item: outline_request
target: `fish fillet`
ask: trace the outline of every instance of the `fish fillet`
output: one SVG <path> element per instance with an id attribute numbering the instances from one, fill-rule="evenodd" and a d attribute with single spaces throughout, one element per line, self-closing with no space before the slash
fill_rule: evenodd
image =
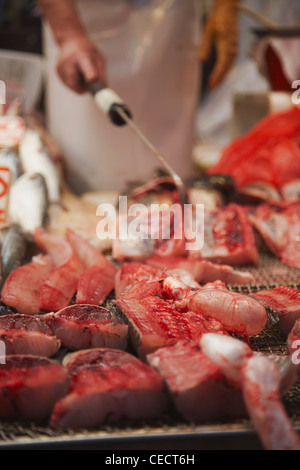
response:
<path id="1" fill-rule="evenodd" d="M 65 364 L 71 374 L 71 383 L 68 394 L 56 403 L 51 418 L 51 425 L 57 428 L 68 429 L 91 429 L 106 424 L 119 422 L 125 420 L 138 420 L 149 419 L 161 416 L 166 409 L 167 401 L 165 394 L 163 381 L 159 374 L 130 354 L 120 351 L 101 349 L 96 349 L 89 351 L 81 351 L 68 357 Z"/>

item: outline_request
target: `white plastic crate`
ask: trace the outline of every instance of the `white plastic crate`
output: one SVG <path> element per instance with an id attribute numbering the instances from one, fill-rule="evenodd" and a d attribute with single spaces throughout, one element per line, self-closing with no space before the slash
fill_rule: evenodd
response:
<path id="1" fill-rule="evenodd" d="M 43 84 L 43 58 L 41 55 L 4 50 L 0 50 L 0 79 L 5 85 L 6 104 L 10 104 L 15 98 L 20 98 L 22 102 L 22 110 L 26 112 L 34 110 L 41 95 Z"/>

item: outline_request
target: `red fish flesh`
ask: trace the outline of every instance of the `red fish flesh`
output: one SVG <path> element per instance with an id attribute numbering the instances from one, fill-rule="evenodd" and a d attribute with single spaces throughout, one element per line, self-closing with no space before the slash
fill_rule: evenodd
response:
<path id="1" fill-rule="evenodd" d="M 67 393 L 69 383 L 68 372 L 66 368 L 48 359 L 31 356 L 7 356 L 5 364 L 0 364 L 0 419 L 36 422 L 40 422 L 49 417 L 56 402 Z"/>
<path id="2" fill-rule="evenodd" d="M 265 308 L 256 300 L 248 296 L 238 293 L 229 291 L 223 283 L 219 282 L 208 284 L 197 290 L 184 289 L 178 290 L 178 283 L 174 282 L 174 300 L 179 300 L 176 303 L 177 309 L 185 311 L 193 311 L 201 314 L 207 317 L 216 319 L 222 324 L 227 331 L 236 334 L 247 336 L 252 336 L 261 333 L 267 325 L 268 318 Z M 164 287 L 168 293 L 169 297 L 172 290 L 172 278 L 169 278 Z"/>
<path id="3" fill-rule="evenodd" d="M 56 403 L 51 419 L 52 426 L 65 429 L 95 428 L 104 424 L 114 423 L 125 420 L 140 420 L 158 417 L 165 411 L 167 403 L 163 381 L 159 374 L 133 356 L 123 351 L 100 349 L 81 351 L 70 356 L 65 363 L 71 375 L 71 383 L 68 394 Z"/>
<path id="4" fill-rule="evenodd" d="M 231 204 L 225 208 L 220 209 L 216 211 L 205 213 L 204 232 L 204 242 L 203 246 L 196 250 L 191 250 L 188 254 L 191 259 L 204 259 L 219 264 L 226 264 L 232 266 L 257 265 L 259 260 L 258 250 L 257 249 L 253 230 L 247 216 L 245 209 L 241 206 L 235 204 Z"/>
<path id="5" fill-rule="evenodd" d="M 82 350 L 92 348 L 101 348 L 126 349 L 128 341 L 128 326 L 123 322 L 114 317 L 112 313 L 104 308 L 92 305 L 74 305 L 66 308 L 56 313 L 44 315 L 44 319 L 54 333 L 60 340 L 63 346 L 71 350 Z"/>
<path id="6" fill-rule="evenodd" d="M 175 269 L 161 269 L 148 265 L 136 263 L 124 263 L 120 268 L 115 279 L 115 291 L 117 300 L 136 284 L 141 281 L 150 282 L 157 280 L 163 280 L 168 276 L 172 276 L 184 282 L 187 287 L 195 288 L 199 288 L 200 286 L 195 280 L 192 274 L 185 270 L 177 268 Z"/>
<path id="7" fill-rule="evenodd" d="M 142 281 L 151 281 L 161 274 L 162 270 L 161 269 L 146 265 L 145 264 L 132 262 L 133 263 L 123 263 L 119 269 L 115 277 L 115 295 L 116 299 L 120 298 L 124 293 L 136 283 Z"/>
<path id="8" fill-rule="evenodd" d="M 278 188 L 296 178 L 300 178 L 300 153 L 299 149 L 300 135 L 300 112 L 298 107 L 294 107 L 289 110 L 281 113 L 273 113 L 268 116 L 243 137 L 236 139 L 225 148 L 219 162 L 208 170 L 208 174 L 223 174 L 232 176 L 240 187 L 257 182 L 270 184 Z"/>
<path id="9" fill-rule="evenodd" d="M 102 305 L 107 297 L 114 288 L 114 281 L 117 270 L 114 264 L 107 259 L 103 254 L 87 241 L 73 231 L 69 229 L 67 231 L 67 239 L 77 254 L 84 268 L 83 272 L 80 276 L 77 289 L 76 303 L 79 304 Z"/>
<path id="10" fill-rule="evenodd" d="M 77 290 L 78 281 L 83 268 L 77 255 L 69 243 L 61 236 L 48 233 L 40 229 L 36 229 L 34 236 L 36 244 L 52 258 L 54 268 L 50 275 L 44 283 L 42 287 L 40 299 L 40 309 L 46 312 L 51 312 L 60 310 L 69 305 Z"/>
<path id="11" fill-rule="evenodd" d="M 264 240 L 270 249 L 281 261 L 290 266 L 300 268 L 300 201 L 292 204 L 264 204 L 256 208 L 249 211 L 249 219 L 255 228 Z"/>
<path id="12" fill-rule="evenodd" d="M 247 362 L 242 371 L 243 394 L 249 415 L 253 424 L 263 443 L 266 450 L 276 451 L 289 450 L 300 450 L 300 438 L 293 426 L 282 403 L 280 395 L 280 386 L 281 378 L 278 366 L 269 358 L 262 356 L 255 356 Z"/>
<path id="13" fill-rule="evenodd" d="M 246 271 L 241 271 L 235 270 L 232 266 L 215 264 L 209 261 L 203 260 L 174 257 L 166 258 L 157 256 L 149 259 L 145 262 L 149 265 L 162 270 L 181 269 L 188 272 L 195 278 L 196 282 L 204 284 L 211 282 L 220 281 L 224 282 L 226 284 L 239 285 L 251 283 L 255 280 L 254 276 L 250 273 Z"/>
<path id="14" fill-rule="evenodd" d="M 286 336 L 290 333 L 295 323 L 300 317 L 300 292 L 292 287 L 286 286 L 280 286 L 274 289 L 261 291 L 255 294 L 250 295 L 268 308 L 272 309 L 279 317 L 279 327 Z"/>
<path id="15" fill-rule="evenodd" d="M 177 343 L 176 345 L 166 348 L 160 349 L 147 357 L 148 363 L 161 374 L 165 381 L 171 398 L 177 410 L 182 417 L 189 422 L 198 423 L 218 421 L 225 419 L 240 419 L 245 418 L 247 414 L 243 400 L 241 391 L 229 385 L 226 380 L 220 368 L 204 355 L 196 344 L 192 343 L 187 344 L 183 343 Z"/>
<path id="16" fill-rule="evenodd" d="M 30 355 L 46 357 L 52 357 L 59 349 L 61 344 L 58 338 L 55 337 L 52 330 L 45 322 L 43 318 L 25 315 L 21 315 L 17 314 L 0 317 L 0 339 L 5 345 L 6 355 Z"/>
<path id="17" fill-rule="evenodd" d="M 210 319 L 203 315 L 196 313 L 191 310 L 181 313 L 169 302 L 163 298 L 160 282 L 153 282 L 146 283 L 143 281 L 138 283 L 117 301 L 117 304 L 129 322 L 129 333 L 131 341 L 140 358 L 144 360 L 147 355 L 159 348 L 172 345 L 180 341 L 193 341 L 200 338 L 204 332 L 211 331 L 217 332 L 221 334 L 228 334 L 222 324 L 214 319 Z"/>
<path id="18" fill-rule="evenodd" d="M 1 299 L 6 305 L 15 309 L 22 314 L 37 314 L 41 311 L 40 304 L 40 297 L 43 285 L 49 277 L 53 267 L 52 259 L 48 256 L 36 256 L 30 263 L 17 268 L 11 272 L 3 286 L 1 294 Z"/>

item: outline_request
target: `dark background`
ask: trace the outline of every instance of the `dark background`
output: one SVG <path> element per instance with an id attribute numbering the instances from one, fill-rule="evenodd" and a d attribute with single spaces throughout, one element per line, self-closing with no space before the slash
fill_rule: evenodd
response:
<path id="1" fill-rule="evenodd" d="M 3 49 L 41 54 L 43 50 L 42 37 L 41 16 L 34 0 L 0 0 L 0 49 Z"/>

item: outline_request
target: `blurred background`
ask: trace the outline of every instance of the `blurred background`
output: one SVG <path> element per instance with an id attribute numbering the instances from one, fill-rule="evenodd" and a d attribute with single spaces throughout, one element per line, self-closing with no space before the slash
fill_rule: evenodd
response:
<path id="1" fill-rule="evenodd" d="M 234 68 L 218 89 L 212 92 L 208 87 L 208 77 L 215 63 L 215 54 L 213 50 L 210 60 L 202 68 L 202 76 L 200 87 L 198 111 L 195 126 L 195 149 L 194 158 L 197 164 L 206 166 L 207 160 L 211 163 L 219 158 L 219 149 L 235 137 L 243 134 L 271 110 L 280 110 L 290 105 L 290 98 L 287 93 L 291 86 L 291 77 L 284 76 L 286 65 L 294 75 L 294 80 L 300 79 L 300 68 L 298 60 L 298 42 L 300 38 L 300 0 L 243 0 L 242 4 L 276 23 L 284 32 L 286 28 L 295 30 L 294 34 L 275 37 L 266 35 L 266 26 L 248 12 L 241 11 L 239 23 L 240 35 L 239 54 Z M 43 25 L 39 10 L 34 0 L 0 0 L 0 78 L 6 81 L 9 95 L 17 92 L 23 94 L 26 111 L 36 108 L 41 111 L 45 111 L 43 80 Z M 213 0 L 201 0 L 204 22 L 211 8 Z"/>

